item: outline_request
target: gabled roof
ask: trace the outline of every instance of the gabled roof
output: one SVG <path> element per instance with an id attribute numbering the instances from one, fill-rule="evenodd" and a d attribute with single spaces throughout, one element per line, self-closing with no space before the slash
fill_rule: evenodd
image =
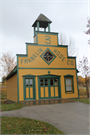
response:
<path id="1" fill-rule="evenodd" d="M 44 15 L 42 14 L 41 13 L 33 24 L 32 27 L 37 27 L 37 20 L 39 23 L 39 27 L 44 28 L 46 28 L 48 25 L 48 23 L 52 23 L 53 22 Z"/>
<path id="2" fill-rule="evenodd" d="M 15 66 L 13 70 L 9 73 L 5 79 L 6 80 L 7 80 L 13 76 L 13 75 L 17 73 L 17 66 Z"/>

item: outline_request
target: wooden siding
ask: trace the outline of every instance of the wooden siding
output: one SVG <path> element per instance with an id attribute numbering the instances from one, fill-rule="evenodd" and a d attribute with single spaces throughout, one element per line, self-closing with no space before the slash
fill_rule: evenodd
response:
<path id="1" fill-rule="evenodd" d="M 10 79 L 7 80 L 7 99 L 12 101 L 17 102 L 17 74 L 13 75 Z"/>
<path id="2" fill-rule="evenodd" d="M 37 46 L 39 45 L 35 46 L 31 45 L 29 46 L 28 44 L 28 48 L 27 51 L 28 55 L 26 56 L 18 57 L 18 67 L 21 68 L 76 68 L 75 61 L 76 60 L 72 58 L 74 57 L 68 58 L 67 55 L 67 48 L 63 47 L 54 47 L 56 46 L 52 47 L 48 46 L 49 47 L 45 46 Z M 41 56 L 42 53 L 46 53 L 44 52 L 48 49 L 47 48 L 57 57 L 49 64 L 49 67 L 48 65 L 45 61 L 45 60 L 42 59 Z"/>
<path id="3" fill-rule="evenodd" d="M 78 92 L 77 85 L 76 70 L 65 70 L 61 69 L 63 70 L 49 70 L 50 72 L 50 74 L 56 75 L 60 76 L 60 80 L 61 94 L 61 98 L 78 98 Z M 38 84 L 38 80 L 37 76 L 39 75 L 43 75 L 44 73 L 44 75 L 48 74 L 48 69 L 42 69 L 44 70 L 36 69 L 19 69 L 19 101 L 23 101 L 24 99 L 24 94 L 23 89 L 24 91 L 23 84 L 23 77 L 21 77 L 28 74 L 32 74 L 36 76 L 35 78 L 36 82 L 35 84 L 36 86 L 35 85 L 36 89 L 36 100 L 39 100 L 39 93 Z M 65 93 L 65 82 L 64 78 L 65 80 L 64 76 L 68 74 L 70 74 L 75 77 L 73 77 L 74 87 L 74 93 Z M 43 94 L 43 87 L 41 87 L 40 90 L 42 97 L 44 97 Z M 60 89 L 59 90 L 60 92 Z"/>
<path id="4" fill-rule="evenodd" d="M 49 45 L 58 45 L 57 35 L 52 35 L 42 34 L 38 34 L 38 44 Z M 47 39 L 48 39 L 48 40 L 47 41 Z"/>

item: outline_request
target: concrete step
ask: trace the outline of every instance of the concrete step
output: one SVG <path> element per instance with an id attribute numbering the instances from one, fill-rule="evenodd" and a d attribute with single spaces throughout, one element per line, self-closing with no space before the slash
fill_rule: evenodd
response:
<path id="1" fill-rule="evenodd" d="M 49 100 L 31 100 L 21 101 L 19 102 L 25 106 L 30 106 L 39 105 L 43 105 L 54 104 L 67 103 L 73 102 L 77 102 L 77 101 L 70 99 L 53 99 Z"/>

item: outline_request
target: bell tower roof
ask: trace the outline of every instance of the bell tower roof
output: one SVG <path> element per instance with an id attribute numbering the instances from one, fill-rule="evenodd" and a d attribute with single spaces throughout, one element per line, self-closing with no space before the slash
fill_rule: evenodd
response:
<path id="1" fill-rule="evenodd" d="M 37 27 L 37 22 L 39 22 L 39 27 L 43 28 L 47 28 L 48 27 L 48 23 L 52 23 L 53 22 L 44 15 L 42 14 L 41 13 L 33 24 L 32 27 Z"/>

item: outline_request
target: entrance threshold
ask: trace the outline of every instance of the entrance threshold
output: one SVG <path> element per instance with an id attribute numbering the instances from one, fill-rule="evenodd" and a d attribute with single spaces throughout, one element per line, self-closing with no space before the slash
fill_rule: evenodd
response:
<path id="1" fill-rule="evenodd" d="M 67 98 L 60 99 L 62 98 L 56 98 L 58 99 L 53 98 L 55 99 L 46 99 L 34 100 L 30 100 L 20 101 L 21 104 L 23 104 L 23 106 L 29 106 L 42 105 L 56 104 L 64 103 L 67 103 L 76 102 L 76 101 L 72 99 L 67 99 L 69 98 L 65 99 Z"/>

